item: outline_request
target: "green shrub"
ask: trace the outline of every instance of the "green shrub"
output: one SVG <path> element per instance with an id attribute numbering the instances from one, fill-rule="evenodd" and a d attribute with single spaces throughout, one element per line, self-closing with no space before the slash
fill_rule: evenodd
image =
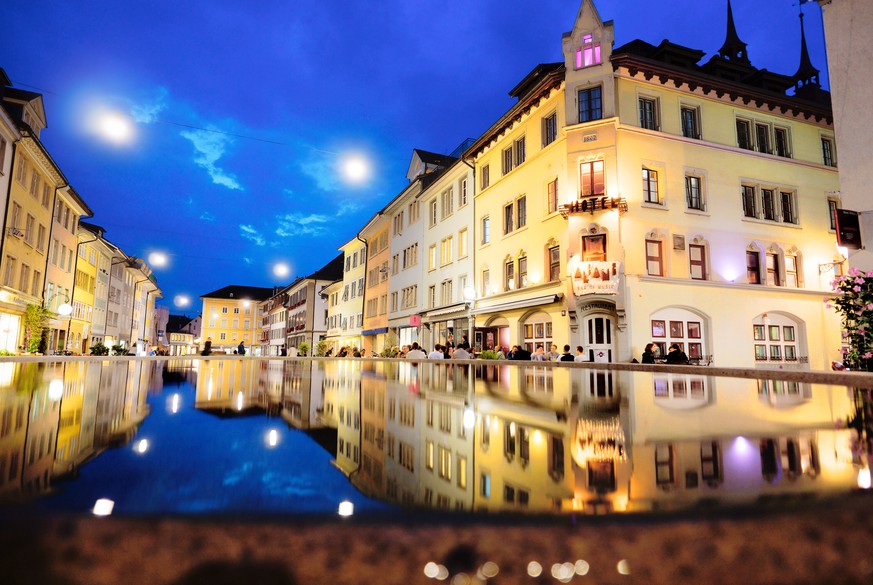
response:
<path id="1" fill-rule="evenodd" d="M 477 355 L 477 359 L 490 360 L 495 360 L 500 359 L 497 351 L 491 350 L 483 350 Z"/>
<path id="2" fill-rule="evenodd" d="M 106 346 L 101 342 L 98 342 L 90 347 L 90 354 L 93 356 L 105 356 L 109 355 L 110 348 Z"/>
<path id="3" fill-rule="evenodd" d="M 307 356 L 308 353 L 310 349 L 310 344 L 307 342 L 301 342 L 298 346 L 298 355 L 301 356 Z"/>

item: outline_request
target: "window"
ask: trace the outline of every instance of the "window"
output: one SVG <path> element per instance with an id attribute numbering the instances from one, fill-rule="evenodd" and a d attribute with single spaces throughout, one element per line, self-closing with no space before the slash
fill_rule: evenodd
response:
<path id="1" fill-rule="evenodd" d="M 514 227 L 513 216 L 514 218 L 513 209 L 513 204 L 511 203 L 504 206 L 503 213 L 503 230 L 505 235 L 513 231 Z"/>
<path id="2" fill-rule="evenodd" d="M 482 271 L 482 286 L 481 295 L 486 296 L 490 289 L 490 272 L 487 268 Z"/>
<path id="3" fill-rule="evenodd" d="M 836 166 L 836 161 L 834 149 L 834 143 L 832 139 L 824 137 L 822 137 L 821 140 L 823 163 L 824 165 L 834 167 Z"/>
<path id="4" fill-rule="evenodd" d="M 558 246 L 549 248 L 548 252 L 549 272 L 549 280 L 552 282 L 560 280 L 560 251 Z"/>
<path id="5" fill-rule="evenodd" d="M 452 262 L 453 258 L 453 237 L 449 236 L 441 241 L 441 265 L 445 265 Z"/>
<path id="6" fill-rule="evenodd" d="M 7 255 L 6 260 L 6 269 L 3 275 L 3 285 L 7 286 L 12 287 L 15 273 L 16 265 L 16 259 L 11 256 Z"/>
<path id="7" fill-rule="evenodd" d="M 657 100 L 652 98 L 640 97 L 639 100 L 639 105 L 640 127 L 653 130 L 659 130 L 659 125 L 657 107 Z"/>
<path id="8" fill-rule="evenodd" d="M 663 265 L 662 242 L 658 240 L 654 240 L 646 239 L 646 252 L 647 274 L 651 276 L 663 276 Z"/>
<path id="9" fill-rule="evenodd" d="M 467 256 L 467 236 L 468 232 L 467 228 L 463 228 L 465 229 L 460 230 L 458 236 L 458 257 L 463 258 Z"/>
<path id="10" fill-rule="evenodd" d="M 30 281 L 30 267 L 27 265 L 22 263 L 20 271 L 19 285 L 18 288 L 21 291 L 26 293 L 29 289 Z"/>
<path id="11" fill-rule="evenodd" d="M 450 280 L 446 280 L 441 283 L 441 305 L 447 305 L 452 303 L 454 299 L 453 292 L 453 282 Z"/>
<path id="12" fill-rule="evenodd" d="M 515 279 L 514 260 L 509 260 L 505 263 L 504 276 L 504 290 L 511 290 L 515 288 Z"/>
<path id="13" fill-rule="evenodd" d="M 24 241 L 32 247 L 36 236 L 35 231 L 36 220 L 32 215 L 28 213 L 26 217 L 24 232 Z"/>
<path id="14" fill-rule="evenodd" d="M 516 140 L 514 144 L 514 151 L 515 159 L 514 163 L 516 167 L 520 165 L 525 162 L 526 158 L 526 146 L 525 137 L 523 136 Z"/>
<path id="15" fill-rule="evenodd" d="M 410 225 L 416 222 L 420 219 L 420 201 L 413 201 L 408 206 L 408 224 Z"/>
<path id="16" fill-rule="evenodd" d="M 773 286 L 780 286 L 781 284 L 779 272 L 778 255 L 774 253 L 766 253 L 766 263 L 767 275 L 766 284 Z"/>
<path id="17" fill-rule="evenodd" d="M 490 170 L 489 165 L 485 165 L 481 168 L 480 181 L 480 188 L 485 189 L 489 186 L 490 182 Z"/>
<path id="18" fill-rule="evenodd" d="M 461 179 L 459 183 L 459 197 L 458 206 L 461 207 L 465 206 L 468 202 L 467 177 Z"/>
<path id="19" fill-rule="evenodd" d="M 755 128 L 757 148 L 759 152 L 770 154 L 771 153 L 770 144 L 770 129 L 768 125 L 759 123 L 755 123 Z"/>
<path id="20" fill-rule="evenodd" d="M 547 188 L 547 205 L 548 213 L 553 213 L 557 211 L 557 178 L 548 183 Z"/>
<path id="21" fill-rule="evenodd" d="M 513 157 L 512 148 L 510 147 L 503 150 L 502 155 L 502 171 L 504 175 L 508 173 L 512 170 L 513 166 Z"/>
<path id="22" fill-rule="evenodd" d="M 750 121 L 737 119 L 736 121 L 737 139 L 737 144 L 739 148 L 751 150 L 753 149 L 751 131 L 751 125 Z"/>
<path id="23" fill-rule="evenodd" d="M 797 223 L 797 219 L 794 210 L 794 192 L 780 191 L 780 200 L 782 216 L 782 223 Z"/>
<path id="24" fill-rule="evenodd" d="M 452 215 L 453 211 L 454 203 L 453 189 L 451 187 L 442 192 L 441 196 L 442 202 L 442 214 L 441 218 L 444 219 Z"/>
<path id="25" fill-rule="evenodd" d="M 784 128 L 774 127 L 775 145 L 775 150 L 774 152 L 777 156 L 791 158 L 788 129 Z"/>
<path id="26" fill-rule="evenodd" d="M 687 106 L 682 106 L 680 109 L 681 127 L 683 136 L 689 138 L 700 139 L 699 116 L 699 110 L 697 107 Z"/>
<path id="27" fill-rule="evenodd" d="M 599 262 L 606 261 L 606 234 L 600 234 L 598 235 L 586 236 L 582 238 L 582 262 Z"/>
<path id="28" fill-rule="evenodd" d="M 490 243 L 490 216 L 484 216 L 481 221 L 482 227 L 482 236 L 481 241 L 482 245 Z"/>
<path id="29" fill-rule="evenodd" d="M 741 188 L 742 190 L 742 196 L 743 212 L 745 217 L 753 218 L 757 218 L 756 199 L 756 194 L 754 186 L 743 185 Z"/>
<path id="30" fill-rule="evenodd" d="M 435 270 L 437 266 L 437 248 L 436 244 L 432 244 L 429 249 L 429 261 L 428 266 L 429 270 Z"/>
<path id="31" fill-rule="evenodd" d="M 521 228 L 526 226 L 526 197 L 522 195 L 516 202 L 516 210 L 517 228 Z"/>
<path id="32" fill-rule="evenodd" d="M 657 171 L 645 168 L 643 168 L 642 171 L 643 189 L 644 201 L 648 203 L 659 204 L 661 203 L 658 192 L 658 175 Z"/>
<path id="33" fill-rule="evenodd" d="M 432 227 L 436 225 L 437 221 L 437 199 L 435 198 L 428 203 L 429 209 L 429 226 Z"/>
<path id="34" fill-rule="evenodd" d="M 590 88 L 581 90 L 577 93 L 578 99 L 579 119 L 579 123 L 602 119 L 602 90 L 600 86 Z"/>
<path id="35" fill-rule="evenodd" d="M 7 146 L 7 141 L 0 136 L 0 176 L 4 176 L 5 157 Z"/>
<path id="36" fill-rule="evenodd" d="M 798 268 L 797 255 L 787 254 L 782 258 L 784 259 L 785 277 L 784 285 L 788 287 L 798 288 L 800 285 L 800 281 L 798 275 Z"/>
<path id="37" fill-rule="evenodd" d="M 774 189 L 762 188 L 762 215 L 765 220 L 774 221 L 776 218 Z"/>
<path id="38" fill-rule="evenodd" d="M 601 159 L 596 161 L 580 163 L 580 197 L 600 196 L 605 195 L 604 172 L 604 163 Z"/>
<path id="39" fill-rule="evenodd" d="M 828 199 L 827 203 L 828 207 L 829 224 L 829 228 L 832 232 L 836 230 L 836 211 L 839 206 L 839 201 L 832 199 Z"/>
<path id="40" fill-rule="evenodd" d="M 428 291 L 428 308 L 434 308 L 436 305 L 436 285 L 430 285 Z"/>
<path id="41" fill-rule="evenodd" d="M 591 66 L 601 64 L 601 56 L 600 43 L 594 43 L 592 34 L 583 35 L 582 42 L 582 46 L 576 50 L 576 68 L 579 69 Z"/>
<path id="42" fill-rule="evenodd" d="M 404 212 L 402 211 L 394 216 L 393 221 L 393 235 L 398 235 L 402 234 L 403 230 Z"/>
<path id="43" fill-rule="evenodd" d="M 542 125 L 542 146 L 545 147 L 555 141 L 557 137 L 557 113 L 553 112 L 552 114 L 543 118 Z"/>
<path id="44" fill-rule="evenodd" d="M 701 280 L 707 280 L 706 261 L 706 249 L 704 245 L 696 244 L 689 244 L 690 275 L 692 279 Z"/>
<path id="45" fill-rule="evenodd" d="M 523 255 L 518 258 L 518 284 L 517 282 L 519 288 L 527 286 L 528 282 L 527 269 L 527 257 Z"/>
<path id="46" fill-rule="evenodd" d="M 701 178 L 697 176 L 690 175 L 686 175 L 685 178 L 686 202 L 688 209 L 692 209 L 701 211 L 705 210 L 702 197 Z"/>
<path id="47" fill-rule="evenodd" d="M 759 251 L 746 251 L 747 263 L 747 275 L 749 284 L 761 284 Z"/>

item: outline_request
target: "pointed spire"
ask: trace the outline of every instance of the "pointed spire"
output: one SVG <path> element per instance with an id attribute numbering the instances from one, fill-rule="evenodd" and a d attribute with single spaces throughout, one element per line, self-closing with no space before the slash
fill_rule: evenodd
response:
<path id="1" fill-rule="evenodd" d="M 803 12 L 800 13 L 801 39 L 801 47 L 800 64 L 798 69 L 794 76 L 795 83 L 797 88 L 809 85 L 820 87 L 819 76 L 819 70 L 813 66 L 809 57 L 805 36 L 803 20 Z"/>
<path id="2" fill-rule="evenodd" d="M 750 62 L 746 53 L 746 43 L 742 42 L 739 38 L 735 27 L 730 0 L 727 1 L 727 32 L 725 41 L 718 53 L 721 58 L 731 61 L 736 61 L 749 64 Z"/>

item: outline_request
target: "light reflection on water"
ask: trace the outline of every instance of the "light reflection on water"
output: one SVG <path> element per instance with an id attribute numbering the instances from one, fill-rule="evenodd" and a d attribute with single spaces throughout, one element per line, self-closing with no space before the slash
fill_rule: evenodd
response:
<path id="1" fill-rule="evenodd" d="M 349 501 L 356 513 L 388 510 L 386 504 L 460 511 L 560 513 L 597 513 L 665 510 L 837 494 L 856 488 L 862 468 L 853 459 L 852 433 L 842 422 L 853 417 L 854 403 L 846 387 L 649 372 L 615 372 L 557 367 L 344 360 L 197 359 L 160 361 L 133 360 L 0 363 L 0 502 L 34 506 L 55 510 L 88 511 L 99 497 L 115 501 L 115 514 L 336 513 L 340 502 Z"/>

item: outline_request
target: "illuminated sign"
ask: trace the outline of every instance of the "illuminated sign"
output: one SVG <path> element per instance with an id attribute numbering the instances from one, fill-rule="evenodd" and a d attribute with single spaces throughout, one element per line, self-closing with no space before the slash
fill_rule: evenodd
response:
<path id="1" fill-rule="evenodd" d="M 628 211 L 628 206 L 626 200 L 620 197 L 589 197 L 564 204 L 559 207 L 559 211 L 566 217 L 570 214 L 577 213 L 593 213 L 597 211 L 617 210 L 622 214 Z"/>
<path id="2" fill-rule="evenodd" d="M 834 210 L 837 236 L 837 242 L 839 246 L 851 249 L 862 249 L 862 244 L 859 220 L 859 212 L 839 208 Z"/>
<path id="3" fill-rule="evenodd" d="M 575 296 L 581 296 L 595 294 L 615 295 L 619 293 L 620 275 L 621 266 L 619 262 L 605 261 L 595 261 L 583 262 L 578 260 L 578 254 L 570 260 L 569 267 Z"/>

